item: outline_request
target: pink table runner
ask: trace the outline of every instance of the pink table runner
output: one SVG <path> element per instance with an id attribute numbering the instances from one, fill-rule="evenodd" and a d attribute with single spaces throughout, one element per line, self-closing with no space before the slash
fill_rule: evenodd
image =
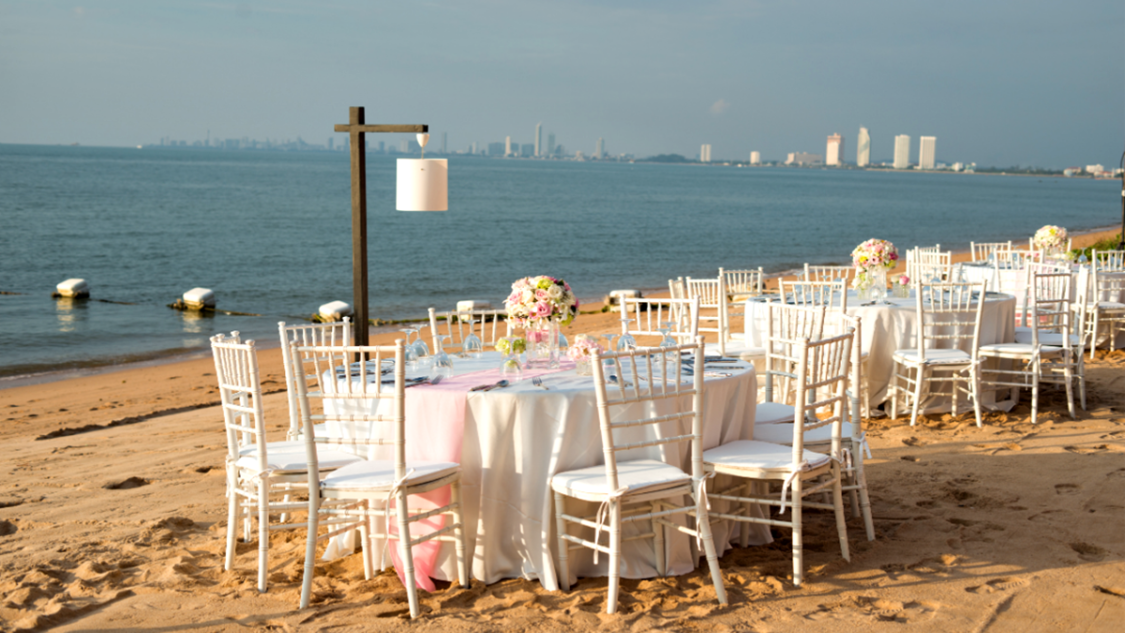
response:
<path id="1" fill-rule="evenodd" d="M 497 368 L 458 375 L 442 380 L 438 385 L 426 384 L 406 390 L 405 408 L 406 426 L 406 459 L 408 463 L 412 461 L 438 461 L 461 463 L 461 457 L 467 397 L 473 387 L 495 383 L 502 379 Z M 430 592 L 436 588 L 431 577 L 440 547 L 440 541 L 431 540 L 412 547 L 416 586 Z M 414 496 L 418 501 L 415 507 L 425 510 L 444 506 L 450 502 L 451 494 L 449 486 L 437 490 Z M 412 538 L 441 529 L 445 518 L 443 514 L 412 524 Z M 575 369 L 573 361 L 562 361 L 558 369 L 524 369 L 522 380 L 529 380 L 535 377 Z M 397 539 L 389 538 L 388 549 L 397 573 L 405 585 L 405 580 Z M 391 521 L 390 532 L 397 535 L 397 523 Z"/>

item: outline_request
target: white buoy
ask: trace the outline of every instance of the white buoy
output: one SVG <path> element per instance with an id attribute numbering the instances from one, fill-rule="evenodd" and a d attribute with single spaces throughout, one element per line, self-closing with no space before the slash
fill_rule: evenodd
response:
<path id="1" fill-rule="evenodd" d="M 89 296 L 89 287 L 85 279 L 78 278 L 70 278 L 56 285 L 56 294 L 63 297 L 84 298 Z"/>
<path id="2" fill-rule="evenodd" d="M 644 297 L 641 291 L 634 289 L 626 289 L 624 290 L 612 290 L 605 299 L 605 301 L 608 305 L 613 306 L 620 305 L 622 298 L 637 299 Z"/>
<path id="3" fill-rule="evenodd" d="M 354 312 L 351 305 L 343 301 L 334 301 L 321 305 L 318 310 L 318 313 L 322 320 L 329 322 L 341 321 L 345 317 L 352 316 Z"/>
<path id="4" fill-rule="evenodd" d="M 461 312 L 465 311 L 478 310 L 492 309 L 491 303 L 487 301 L 477 300 L 462 300 L 457 302 L 456 307 L 456 311 Z"/>
<path id="5" fill-rule="evenodd" d="M 187 308 L 195 310 L 201 310 L 205 308 L 214 308 L 216 304 L 216 299 L 213 291 L 209 289 L 197 287 L 185 292 L 182 297 L 182 301 Z"/>

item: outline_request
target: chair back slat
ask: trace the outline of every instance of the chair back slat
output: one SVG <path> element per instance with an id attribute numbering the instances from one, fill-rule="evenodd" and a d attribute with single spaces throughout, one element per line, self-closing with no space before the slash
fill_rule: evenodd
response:
<path id="1" fill-rule="evenodd" d="M 624 298 L 620 299 L 619 311 L 622 322 L 622 332 L 635 336 L 663 336 L 661 329 L 666 322 L 673 322 L 670 334 L 682 343 L 691 343 L 699 334 L 699 299 L 643 298 Z M 634 325 L 630 326 L 625 320 L 632 318 Z"/>
<path id="2" fill-rule="evenodd" d="M 670 446 L 685 443 L 690 444 L 693 479 L 697 480 L 703 477 L 702 450 L 702 412 L 704 345 L 702 338 L 698 337 L 694 342 L 673 347 L 654 348 L 650 347 L 616 352 L 594 353 L 592 364 L 607 478 L 611 491 L 619 488 L 617 464 L 619 453 L 638 449 L 658 447 L 663 450 Z M 639 441 L 623 435 L 629 429 L 655 427 Z M 692 376 L 685 376 L 685 356 L 692 359 Z M 684 421 L 690 421 L 690 429 L 684 429 Z"/>

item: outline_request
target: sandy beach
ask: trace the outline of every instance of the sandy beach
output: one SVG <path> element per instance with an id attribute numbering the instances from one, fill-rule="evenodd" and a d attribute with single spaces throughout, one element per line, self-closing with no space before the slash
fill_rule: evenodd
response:
<path id="1" fill-rule="evenodd" d="M 211 356 L 1 389 L 0 396 L 4 480 L 0 503 L 0 631 L 231 631 L 236 630 L 607 631 L 899 631 L 907 623 L 912 631 L 1119 631 L 1125 621 L 1125 352 L 1099 353 L 1087 366 L 1088 409 L 1071 421 L 1062 390 L 1045 390 L 1037 425 L 1031 425 L 1028 394 L 1012 412 L 990 412 L 979 430 L 969 414 L 925 417 L 912 429 L 907 418 L 865 420 L 874 458 L 866 462 L 877 538 L 866 542 L 861 519 L 849 519 L 852 561 L 840 559 L 830 513 L 806 512 L 806 584 L 792 587 L 789 532 L 776 530 L 774 545 L 731 550 L 720 560 L 731 605 L 719 607 L 705 567 L 682 577 L 624 581 L 618 615 L 604 614 L 605 578 L 582 579 L 570 592 L 545 592 L 535 580 L 514 579 L 421 593 L 424 616 L 411 623 L 404 590 L 392 570 L 365 581 L 359 555 L 322 564 L 315 577 L 313 607 L 297 612 L 305 539 L 302 531 L 279 532 L 271 538 L 270 592 L 261 595 L 255 588 L 256 543 L 240 544 L 234 571 L 224 572 L 224 436 Z M 281 440 L 288 420 L 279 348 L 260 353 L 268 426 Z M 566 333 L 616 330 L 616 314 L 585 314 Z M 1111 235 L 1104 232 L 1075 236 L 1075 248 Z M 376 335 L 378 345 L 402 336 L 398 332 Z"/>

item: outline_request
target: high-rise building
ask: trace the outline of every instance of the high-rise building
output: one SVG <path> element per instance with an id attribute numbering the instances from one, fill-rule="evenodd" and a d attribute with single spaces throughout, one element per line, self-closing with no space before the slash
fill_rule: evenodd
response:
<path id="1" fill-rule="evenodd" d="M 936 137 L 930 136 L 921 136 L 919 142 L 919 154 L 918 165 L 919 169 L 934 169 L 935 163 L 935 153 Z"/>
<path id="2" fill-rule="evenodd" d="M 555 156 L 556 151 L 555 133 L 548 133 L 548 155 Z"/>
<path id="3" fill-rule="evenodd" d="M 759 151 L 751 151 L 750 154 L 750 164 L 756 165 L 761 163 L 761 157 Z"/>
<path id="4" fill-rule="evenodd" d="M 507 157 L 513 155 L 513 149 L 511 140 L 511 136 L 506 136 L 505 143 L 505 156 Z"/>
<path id="5" fill-rule="evenodd" d="M 856 164 L 860 167 L 864 167 L 870 164 L 870 136 L 867 128 L 860 127 L 857 141 L 857 159 Z"/>
<path id="6" fill-rule="evenodd" d="M 816 164 L 822 164 L 825 158 L 821 155 L 803 152 L 788 153 L 785 164 L 809 165 Z"/>
<path id="7" fill-rule="evenodd" d="M 599 137 L 596 144 L 596 150 L 595 148 L 594 158 L 599 159 L 604 158 L 604 139 L 601 137 Z"/>
<path id="8" fill-rule="evenodd" d="M 710 162 L 711 160 L 712 147 L 711 144 L 702 144 L 700 154 L 700 162 Z"/>
<path id="9" fill-rule="evenodd" d="M 910 135 L 897 135 L 895 138 L 894 159 L 893 166 L 896 169 L 905 169 L 909 167 Z"/>
<path id="10" fill-rule="evenodd" d="M 844 153 L 844 140 L 842 136 L 838 134 L 834 134 L 827 137 L 826 159 L 825 164 L 829 166 L 838 166 L 842 164 L 842 157 Z"/>
<path id="11" fill-rule="evenodd" d="M 536 125 L 535 131 L 534 150 L 534 156 L 537 157 L 541 156 L 542 136 L 542 124 L 541 122 Z"/>
<path id="12" fill-rule="evenodd" d="M 504 142 L 494 142 L 488 144 L 487 153 L 490 156 L 505 156 L 506 147 Z"/>

